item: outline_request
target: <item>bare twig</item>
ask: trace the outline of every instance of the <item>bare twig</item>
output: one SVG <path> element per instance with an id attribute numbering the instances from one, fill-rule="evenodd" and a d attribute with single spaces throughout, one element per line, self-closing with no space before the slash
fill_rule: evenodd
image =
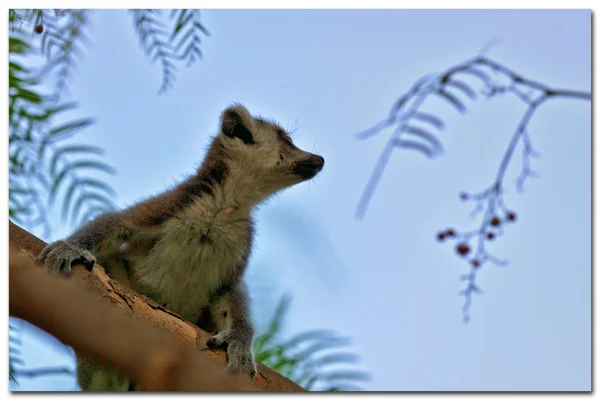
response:
<path id="1" fill-rule="evenodd" d="M 448 238 L 457 239 L 456 252 L 471 264 L 470 273 L 460 276 L 461 280 L 467 281 L 467 285 L 459 294 L 466 296 L 463 308 L 464 321 L 468 322 L 472 294 L 482 292 L 475 282 L 476 275 L 482 265 L 488 261 L 497 266 L 506 266 L 507 262 L 491 255 L 485 248 L 485 242 L 494 239 L 503 234 L 503 225 L 516 221 L 516 213 L 505 207 L 503 197 L 506 171 L 512 159 L 518 144 L 521 143 L 523 148 L 523 161 L 522 170 L 516 182 L 517 191 L 521 192 L 527 178 L 539 176 L 530 166 L 530 159 L 539 155 L 533 148 L 528 131 L 528 124 L 539 107 L 548 100 L 562 98 L 591 101 L 591 93 L 587 92 L 554 88 L 534 80 L 526 78 L 503 65 L 487 57 L 483 49 L 478 56 L 465 62 L 452 67 L 440 74 L 430 74 L 418 80 L 408 92 L 399 98 L 393 106 L 387 118 L 379 122 L 369 129 L 358 134 L 358 139 L 367 139 L 392 126 L 396 126 L 383 150 L 370 178 L 365 187 L 356 210 L 356 217 L 360 219 L 364 217 L 369 202 L 381 178 L 384 169 L 394 150 L 405 136 L 415 132 L 410 127 L 419 120 L 427 122 L 438 129 L 443 129 L 443 123 L 438 117 L 427 114 L 427 118 L 423 118 L 422 104 L 431 96 L 440 96 L 461 113 L 466 113 L 466 108 L 460 99 L 452 93 L 453 89 L 475 100 L 475 91 L 457 77 L 470 75 L 483 83 L 481 94 L 489 98 L 504 94 L 513 94 L 527 106 L 519 123 L 509 142 L 492 184 L 481 192 L 472 194 L 462 192 L 461 199 L 474 201 L 477 205 L 471 214 L 472 218 L 485 211 L 478 229 L 466 232 L 457 232 L 453 229 L 438 233 L 438 239 L 442 241 Z M 421 148 L 412 147 L 432 158 L 441 153 L 441 146 L 436 139 L 421 134 Z M 475 255 L 467 258 L 471 251 L 470 242 L 475 237 L 477 241 Z M 508 84 L 499 83 L 497 78 L 503 78 Z"/>

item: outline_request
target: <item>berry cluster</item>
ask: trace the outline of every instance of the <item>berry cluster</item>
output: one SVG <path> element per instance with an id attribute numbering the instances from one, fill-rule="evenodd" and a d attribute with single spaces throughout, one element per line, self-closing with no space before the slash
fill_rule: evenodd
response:
<path id="1" fill-rule="evenodd" d="M 441 243 L 447 239 L 456 239 L 458 242 L 455 247 L 457 254 L 462 257 L 466 257 L 471 252 L 472 248 L 469 241 L 474 237 L 482 237 L 490 241 L 503 234 L 501 228 L 504 223 L 511 223 L 516 221 L 516 212 L 508 211 L 503 218 L 495 215 L 484 225 L 483 229 L 462 233 L 458 233 L 452 228 L 437 233 L 437 238 Z M 475 268 L 480 267 L 489 257 L 482 245 L 480 245 L 476 257 L 470 260 L 471 265 Z M 464 194 L 460 197 L 465 199 Z"/>
<path id="2" fill-rule="evenodd" d="M 460 281 L 467 281 L 467 285 L 459 294 L 465 297 L 465 303 L 463 307 L 464 321 L 468 323 L 469 317 L 468 312 L 471 302 L 471 294 L 476 293 L 482 293 L 481 289 L 476 285 L 475 278 L 482 265 L 488 261 L 497 266 L 503 267 L 507 265 L 507 261 L 500 260 L 490 254 L 485 246 L 486 242 L 492 241 L 504 234 L 504 226 L 516 222 L 517 216 L 515 212 L 510 210 L 504 205 L 501 186 L 495 183 L 493 186 L 478 194 L 459 193 L 459 198 L 463 201 L 475 201 L 476 207 L 470 216 L 474 217 L 485 209 L 484 215 L 478 228 L 470 231 L 459 232 L 452 228 L 438 232 L 436 236 L 439 243 L 448 240 L 453 240 L 455 244 L 454 248 L 458 256 L 468 262 L 470 266 L 470 272 L 459 277 Z"/>

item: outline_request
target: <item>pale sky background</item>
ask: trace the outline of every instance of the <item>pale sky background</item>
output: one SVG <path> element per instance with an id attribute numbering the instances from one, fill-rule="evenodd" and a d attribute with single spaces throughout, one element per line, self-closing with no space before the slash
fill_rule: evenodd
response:
<path id="1" fill-rule="evenodd" d="M 107 179 L 119 194 L 118 205 L 125 206 L 168 187 L 201 162 L 209 137 L 217 131 L 219 112 L 234 100 L 244 103 L 251 111 L 280 121 L 285 126 L 299 126 L 294 140 L 301 146 L 325 156 L 326 167 L 316 181 L 296 186 L 271 200 L 258 213 L 258 239 L 248 278 L 257 320 L 268 318 L 280 293 L 289 292 L 294 295 L 287 328 L 288 333 L 317 328 L 333 329 L 352 338 L 352 350 L 361 356 L 361 367 L 372 375 L 363 387 L 368 390 L 591 390 L 591 102 L 555 99 L 542 106 L 530 124 L 531 139 L 542 157 L 531 162 L 542 178 L 527 181 L 524 193 L 517 195 L 514 184 L 522 161 L 518 150 L 507 180 L 506 204 L 518 213 L 518 222 L 508 228 L 505 236 L 487 245 L 492 254 L 511 262 L 504 270 L 486 263 L 477 279 L 485 294 L 474 298 L 469 325 L 462 323 L 459 275 L 468 271 L 468 265 L 456 256 L 450 244 L 436 243 L 435 232 L 450 226 L 469 231 L 479 223 L 467 217 L 472 207 L 457 200 L 459 191 L 479 192 L 491 184 L 509 139 L 525 108 L 514 96 L 468 102 L 469 113 L 462 117 L 444 102 L 428 102 L 424 109 L 444 118 L 447 128 L 439 134 L 445 149 L 443 156 L 431 161 L 411 151 L 395 152 L 362 222 L 353 218 L 356 204 L 390 132 L 360 143 L 353 135 L 385 117 L 394 100 L 424 74 L 439 71 L 472 57 L 489 39 L 503 38 L 488 55 L 523 75 L 559 88 L 591 91 L 591 13 L 587 11 L 310 11 L 230 11 L 204 10 L 201 19 L 212 35 L 202 41 L 203 61 L 179 72 L 174 89 L 166 96 L 155 95 L 162 79 L 159 65 L 151 66 L 139 47 L 130 15 L 123 11 L 96 11 L 93 18 L 92 45 L 70 85 L 73 97 L 81 103 L 77 116 L 97 118 L 96 124 L 77 136 L 75 142 L 99 145 L 107 150 L 106 161 L 118 170 L 118 175 Z M 25 368 L 73 364 L 70 355 L 52 340 L 28 329 L 24 335 Z M 30 380 L 21 377 L 14 390 L 69 390 L 77 385 L 72 377 Z M 56 221 L 53 240 L 71 233 Z"/>

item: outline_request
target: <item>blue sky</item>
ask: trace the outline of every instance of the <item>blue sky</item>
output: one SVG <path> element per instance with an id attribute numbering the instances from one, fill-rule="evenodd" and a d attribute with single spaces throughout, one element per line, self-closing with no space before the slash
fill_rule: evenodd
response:
<path id="1" fill-rule="evenodd" d="M 471 57 L 492 38 L 503 39 L 487 55 L 522 74 L 555 87 L 589 91 L 591 87 L 591 16 L 589 11 L 418 11 L 206 10 L 201 19 L 212 35 L 202 41 L 203 61 L 179 72 L 175 87 L 167 96 L 156 96 L 161 78 L 160 67 L 149 65 L 132 30 L 131 16 L 123 11 L 97 11 L 93 16 L 92 44 L 70 86 L 72 96 L 80 102 L 79 115 L 97 117 L 96 125 L 77 136 L 75 141 L 99 145 L 107 150 L 106 160 L 118 170 L 118 176 L 108 179 L 119 194 L 118 205 L 125 206 L 169 187 L 200 163 L 210 135 L 216 133 L 220 111 L 233 101 L 240 101 L 252 111 L 277 120 L 284 126 L 299 127 L 294 137 L 299 146 L 325 156 L 326 167 L 316 181 L 291 188 L 262 206 L 258 215 L 258 240 L 248 277 L 257 320 L 269 315 L 280 293 L 293 293 L 288 332 L 325 327 L 350 336 L 364 367 L 373 377 L 364 387 L 368 390 L 590 390 L 591 379 L 591 103 L 565 99 L 551 100 L 538 110 L 528 129 L 541 158 L 531 161 L 542 177 L 527 181 L 523 194 L 516 194 L 514 183 L 521 167 L 520 149 L 508 171 L 506 202 L 518 215 L 518 222 L 487 247 L 496 256 L 511 261 L 507 269 L 486 265 L 477 278 L 485 294 L 474 299 L 471 324 L 462 324 L 459 275 L 469 269 L 448 244 L 436 243 L 435 232 L 450 226 L 460 230 L 472 229 L 478 222 L 467 217 L 472 207 L 458 200 L 459 191 L 478 192 L 491 184 L 511 135 L 525 109 L 518 100 L 510 96 L 468 102 L 469 113 L 462 117 L 444 102 L 428 102 L 424 109 L 443 118 L 447 126 L 438 136 L 444 146 L 443 156 L 431 161 L 411 151 L 395 151 L 363 221 L 355 220 L 354 212 L 363 189 L 390 132 L 385 132 L 367 141 L 356 141 L 354 134 L 383 119 L 394 101 L 424 74 L 440 71 Z M 25 334 L 27 368 L 68 360 L 49 338 L 37 345 L 38 334 Z M 73 379 L 21 380 L 20 389 L 67 390 L 74 386 Z M 69 234 L 56 220 L 53 240 Z"/>

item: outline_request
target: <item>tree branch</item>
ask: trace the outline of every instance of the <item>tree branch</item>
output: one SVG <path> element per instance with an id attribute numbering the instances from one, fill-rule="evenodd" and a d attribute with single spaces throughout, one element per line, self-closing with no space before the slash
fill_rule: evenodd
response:
<path id="1" fill-rule="evenodd" d="M 226 391 L 251 389 L 248 378 L 236 378 L 223 371 L 226 364 L 225 351 L 208 349 L 206 343 L 210 335 L 149 299 L 121 285 L 107 275 L 102 267 L 94 265 L 93 272 L 87 272 L 83 266 L 75 266 L 69 280 L 60 279 L 50 276 L 40 268 L 32 266 L 34 256 L 40 253 L 45 243 L 9 221 L 10 262 L 9 293 L 10 314 L 31 322 L 81 353 L 100 362 L 113 366 L 147 390 Z M 253 388 L 264 391 L 304 391 L 300 386 L 260 363 Z M 200 351 L 190 351 L 190 345 Z M 155 330 L 147 325 L 162 328 Z"/>

